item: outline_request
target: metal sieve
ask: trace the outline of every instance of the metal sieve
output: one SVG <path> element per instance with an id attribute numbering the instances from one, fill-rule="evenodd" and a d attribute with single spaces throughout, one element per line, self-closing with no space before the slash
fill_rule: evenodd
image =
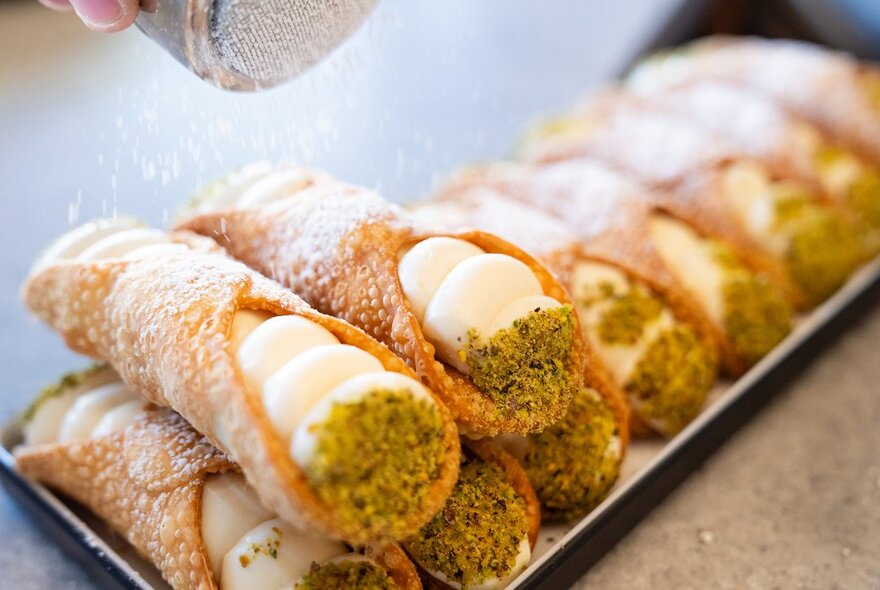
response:
<path id="1" fill-rule="evenodd" d="M 222 88 L 237 90 L 253 90 L 270 87 L 295 77 L 321 59 L 358 28 L 373 8 L 377 0 L 142 0 L 137 23 L 140 28 L 179 61 L 202 78 Z"/>

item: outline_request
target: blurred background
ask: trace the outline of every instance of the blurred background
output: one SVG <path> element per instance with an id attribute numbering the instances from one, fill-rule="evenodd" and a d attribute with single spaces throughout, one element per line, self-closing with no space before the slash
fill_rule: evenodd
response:
<path id="1" fill-rule="evenodd" d="M 527 0 L 382 0 L 364 27 L 330 57 L 292 83 L 257 94 L 236 94 L 215 89 L 192 75 L 136 29 L 108 36 L 89 32 L 71 15 L 51 12 L 32 0 L 0 0 L 0 218 L 7 220 L 0 236 L 0 321 L 5 333 L 0 341 L 0 370 L 9 388 L 0 398 L 0 418 L 4 423 L 22 409 L 33 393 L 63 370 L 82 365 L 50 334 L 25 314 L 17 292 L 31 262 L 46 243 L 72 225 L 100 215 L 129 214 L 161 227 L 201 184 L 237 166 L 258 159 L 288 159 L 323 168 L 345 180 L 376 188 L 398 202 L 425 195 L 436 181 L 462 164 L 508 154 L 529 121 L 567 105 L 589 88 L 622 72 L 650 41 L 679 42 L 684 30 L 762 33 L 815 39 L 868 56 L 880 56 L 880 19 L 875 0 L 717 0 L 560 0 L 538 3 Z M 36 556 L 23 556 L 18 548 L 46 544 L 26 518 L 17 514 L 6 494 L 0 494 L 0 529 L 18 538 L 14 548 L 0 550 L 1 587 L 78 587 L 86 581 L 52 545 Z M 42 566 L 30 569 L 21 562 L 40 558 Z"/>

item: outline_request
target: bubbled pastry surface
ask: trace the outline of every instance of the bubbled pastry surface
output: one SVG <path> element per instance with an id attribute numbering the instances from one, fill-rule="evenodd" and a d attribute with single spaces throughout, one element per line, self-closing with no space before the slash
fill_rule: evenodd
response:
<path id="1" fill-rule="evenodd" d="M 633 183 L 598 161 L 584 159 L 541 164 L 513 163 L 503 162 L 466 169 L 440 190 L 434 198 L 447 205 L 462 208 L 461 216 L 473 217 L 475 223 L 496 216 L 497 205 L 487 205 L 485 198 L 475 198 L 490 192 L 501 198 L 518 202 L 553 215 L 573 234 L 578 244 L 569 243 L 565 249 L 578 248 L 579 253 L 537 247 L 538 257 L 565 282 L 569 281 L 573 261 L 580 257 L 609 264 L 638 279 L 660 294 L 678 318 L 694 326 L 709 349 L 719 351 L 725 369 L 731 374 L 739 374 L 747 367 L 736 355 L 731 341 L 721 327 L 711 322 L 691 296 L 682 290 L 666 266 L 650 237 L 649 222 L 652 214 L 668 209 L 705 235 L 716 236 L 715 228 L 698 214 L 683 207 L 670 207 L 654 192 Z M 499 227 L 523 223 L 507 216 L 495 222 Z M 532 242 L 540 242 L 540 237 L 531 237 Z M 520 229 L 514 231 L 518 235 L 526 230 Z"/>
<path id="2" fill-rule="evenodd" d="M 576 262 L 590 257 L 581 242 L 563 223 L 538 209 L 508 198 L 489 186 L 465 186 L 460 190 L 451 189 L 441 193 L 432 201 L 427 201 L 429 218 L 431 205 L 439 203 L 444 209 L 444 218 L 455 225 L 478 228 L 500 236 L 537 257 L 557 278 L 563 285 L 570 285 L 573 268 Z M 598 391 L 609 403 L 617 416 L 622 432 L 622 438 L 628 441 L 628 408 L 624 393 L 612 383 L 602 362 L 586 341 L 585 381 L 588 386 Z M 452 220 L 458 220 L 463 223 L 457 224 Z M 445 229 L 454 229 L 453 225 Z"/>
<path id="3" fill-rule="evenodd" d="M 495 411 L 495 404 L 481 393 L 468 378 L 435 359 L 434 348 L 423 335 L 420 326 L 405 297 L 398 276 L 398 256 L 404 248 L 434 234 L 421 227 L 402 209 L 367 190 L 326 180 L 267 206 L 223 211 L 201 215 L 183 223 L 182 227 L 213 237 L 234 256 L 250 266 L 289 287 L 320 311 L 348 320 L 387 345 L 404 359 L 443 400 L 455 416 L 463 431 L 480 435 L 493 435 L 503 432 L 527 432 L 539 430 L 563 416 L 569 400 L 565 398 L 550 411 L 523 419 L 506 417 Z M 448 235 L 471 242 L 489 252 L 507 254 L 524 262 L 533 270 L 547 295 L 565 303 L 570 301 L 564 290 L 542 265 L 507 242 L 483 232 L 473 231 Z M 584 345 L 578 330 L 576 348 L 571 361 L 576 372 L 584 361 Z"/>
<path id="4" fill-rule="evenodd" d="M 181 416 L 168 409 L 151 408 L 125 429 L 104 438 L 26 448 L 16 453 L 17 468 L 24 474 L 62 492 L 88 507 L 128 540 L 137 550 L 154 564 L 170 584 L 178 590 L 216 590 L 201 538 L 201 490 L 208 474 L 234 469 L 234 465 L 204 437 L 195 432 Z"/>
<path id="5" fill-rule="evenodd" d="M 301 469 L 291 460 L 287 448 L 276 435 L 258 396 L 246 389 L 229 350 L 228 333 L 234 313 L 239 308 L 265 309 L 275 314 L 298 314 L 327 328 L 344 343 L 354 345 L 377 357 L 387 370 L 415 375 L 384 346 L 349 324 L 319 313 L 281 286 L 219 253 L 211 241 L 182 231 L 173 237 L 194 247 L 190 250 L 149 259 L 90 262 L 65 261 L 45 267 L 29 278 L 23 292 L 28 307 L 64 337 L 74 350 L 109 362 L 129 387 L 154 403 L 173 408 L 236 461 L 267 507 L 296 526 L 317 528 L 332 536 L 357 543 L 371 541 L 361 529 L 344 525 L 331 508 L 320 503 Z M 421 511 L 413 514 L 408 524 L 414 532 L 440 506 L 454 484 L 458 463 L 458 443 L 455 426 L 447 410 L 440 405 L 440 413 L 444 421 L 446 455 Z"/>
<path id="6" fill-rule="evenodd" d="M 652 189 L 652 197 L 658 205 L 668 208 L 697 227 L 709 229 L 708 235 L 717 236 L 734 245 L 751 266 L 759 268 L 775 280 L 796 305 L 802 306 L 807 300 L 789 275 L 782 260 L 763 250 L 752 238 L 739 216 L 733 214 L 728 200 L 716 197 L 723 194 L 724 167 L 732 163 L 754 162 L 755 158 L 742 149 L 721 141 L 698 127 L 649 105 L 638 97 L 619 88 L 614 88 L 588 98 L 578 106 L 572 116 L 596 122 L 589 132 L 565 143 L 551 136 L 533 146 L 534 161 L 557 161 L 561 159 L 585 157 L 596 158 L 637 178 L 639 182 Z M 789 172 L 784 163 L 763 159 L 758 164 L 773 178 Z"/>
<path id="7" fill-rule="evenodd" d="M 852 146 L 871 159 L 880 161 L 880 114 L 871 104 L 861 86 L 863 72 L 869 68 L 844 53 L 802 42 L 776 39 L 771 41 L 754 37 L 735 37 L 715 36 L 686 45 L 677 56 L 687 55 L 687 61 L 679 66 L 679 80 L 720 79 L 742 85 L 759 91 L 821 127 L 823 131 L 837 141 Z"/>

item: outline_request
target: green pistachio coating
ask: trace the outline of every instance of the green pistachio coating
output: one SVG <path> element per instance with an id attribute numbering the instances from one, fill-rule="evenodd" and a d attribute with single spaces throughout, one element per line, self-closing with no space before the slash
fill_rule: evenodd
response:
<path id="1" fill-rule="evenodd" d="M 820 168 L 820 172 L 825 168 L 834 166 L 842 159 L 846 158 L 850 153 L 836 146 L 827 143 L 823 143 L 818 146 L 813 154 L 813 159 L 814 165 Z"/>
<path id="2" fill-rule="evenodd" d="M 342 560 L 329 562 L 322 565 L 313 564 L 311 569 L 295 587 L 298 590 L 394 590 L 399 587 L 383 568 L 373 562 L 358 560 Z"/>
<path id="3" fill-rule="evenodd" d="M 404 528 L 407 517 L 421 508 L 430 487 L 439 477 L 439 466 L 445 452 L 443 422 L 435 404 L 427 400 L 413 398 L 407 391 L 375 390 L 356 403 L 338 403 L 333 406 L 326 420 L 312 427 L 316 437 L 316 450 L 309 464 L 303 467 L 310 482 L 318 497 L 350 525 L 356 525 L 377 538 L 383 534 L 399 538 L 411 532 Z"/>
<path id="4" fill-rule="evenodd" d="M 568 404 L 577 386 L 578 376 L 572 374 L 570 363 L 575 335 L 575 323 L 571 307 L 567 305 L 546 310 L 538 309 L 515 321 L 511 327 L 500 330 L 486 342 L 473 329 L 461 353 L 470 370 L 471 379 L 484 395 L 496 403 L 496 411 L 502 416 L 520 419 L 544 415 Z"/>
<path id="5" fill-rule="evenodd" d="M 834 167 L 842 164 L 848 166 L 855 162 L 858 167 L 858 174 L 853 182 L 846 186 L 844 195 L 836 195 L 841 197 L 854 215 L 856 224 L 864 235 L 863 241 L 869 253 L 874 254 L 880 247 L 877 234 L 880 229 L 880 171 L 876 168 L 858 160 L 852 153 L 838 147 L 830 145 L 823 145 L 817 151 L 814 157 L 816 166 L 820 169 L 820 173 L 829 173 Z"/>
<path id="6" fill-rule="evenodd" d="M 60 396 L 70 389 L 80 386 L 88 379 L 100 371 L 105 369 L 106 365 L 102 363 L 96 363 L 88 368 L 63 375 L 59 381 L 44 388 L 21 415 L 20 420 L 23 424 L 32 420 L 37 411 L 44 402 L 50 399 Z"/>
<path id="7" fill-rule="evenodd" d="M 600 338 L 607 344 L 633 345 L 640 339 L 647 325 L 656 320 L 665 308 L 663 302 L 646 289 L 639 287 L 633 287 L 623 294 L 614 295 L 610 304 L 603 314 L 596 328 Z"/>
<path id="8" fill-rule="evenodd" d="M 578 303 L 586 309 L 596 304 L 612 298 L 618 294 L 616 287 L 611 281 L 601 281 L 596 284 L 585 285 L 578 299 Z"/>
<path id="9" fill-rule="evenodd" d="M 875 231 L 880 227 L 880 170 L 872 167 L 864 169 L 854 183 L 849 187 L 847 200 L 860 221 Z"/>
<path id="10" fill-rule="evenodd" d="M 665 436 L 674 436 L 698 414 L 714 381 L 715 369 L 713 356 L 690 327 L 678 324 L 662 332 L 648 347 L 636 366 L 625 388 L 633 402 L 634 411 L 648 424 Z"/>
<path id="11" fill-rule="evenodd" d="M 408 544 L 409 552 L 422 567 L 431 572 L 438 572 L 465 588 L 480 584 L 493 577 L 501 579 L 512 573 L 521 543 L 528 533 L 525 502 L 517 493 L 500 467 L 476 458 L 464 459 L 458 482 L 444 507 L 417 534 Z"/>
<path id="12" fill-rule="evenodd" d="M 607 402 L 592 389 L 581 388 L 570 404 L 568 413 L 563 420 L 537 434 L 530 435 L 528 448 L 521 462 L 542 505 L 542 517 L 547 520 L 570 521 L 586 515 L 603 500 L 618 477 L 623 456 L 617 417 Z"/>
<path id="13" fill-rule="evenodd" d="M 713 241 L 714 259 L 724 268 L 724 278 L 722 288 L 722 296 L 724 304 L 724 322 L 725 330 L 737 355 L 748 365 L 752 365 L 763 357 L 790 332 L 793 314 L 791 306 L 778 290 L 764 277 L 748 269 L 728 246 Z"/>
<path id="14" fill-rule="evenodd" d="M 782 197 L 777 203 L 775 220 L 776 228 L 790 236 L 785 258 L 786 264 L 793 278 L 813 303 L 820 303 L 842 286 L 865 257 L 865 251 L 854 226 L 846 218 L 830 209 L 822 207 L 807 197 L 799 195 Z"/>

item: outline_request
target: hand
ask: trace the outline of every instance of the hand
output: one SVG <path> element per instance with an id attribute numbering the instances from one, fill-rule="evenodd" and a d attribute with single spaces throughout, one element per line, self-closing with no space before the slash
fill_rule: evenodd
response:
<path id="1" fill-rule="evenodd" d="M 74 11 L 87 27 L 93 30 L 105 32 L 119 31 L 126 28 L 134 22 L 139 10 L 138 0 L 39 0 L 43 5 L 56 10 L 69 12 Z"/>

